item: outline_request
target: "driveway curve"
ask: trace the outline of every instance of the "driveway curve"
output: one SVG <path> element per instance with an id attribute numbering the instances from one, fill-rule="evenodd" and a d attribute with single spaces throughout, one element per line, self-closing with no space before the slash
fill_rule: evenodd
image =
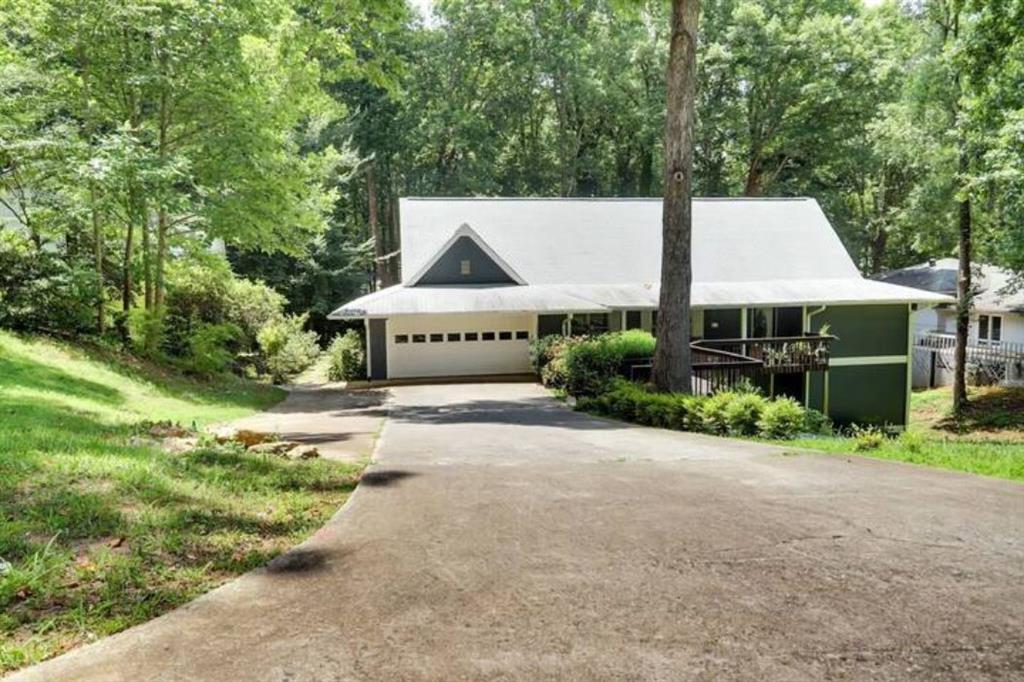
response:
<path id="1" fill-rule="evenodd" d="M 783 448 L 635 427 L 573 413 L 529 383 L 395 387 L 376 461 L 347 505 L 315 537 L 264 570 L 245 576 L 164 617 L 13 676 L 12 680 L 267 680 L 676 680 L 967 679 L 1020 678 L 1024 664 L 1024 487 L 1008 482 L 869 459 L 789 452 Z"/>

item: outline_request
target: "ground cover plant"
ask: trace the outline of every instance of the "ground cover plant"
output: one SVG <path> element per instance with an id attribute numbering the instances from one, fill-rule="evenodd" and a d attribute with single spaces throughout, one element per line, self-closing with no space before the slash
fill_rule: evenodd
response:
<path id="1" fill-rule="evenodd" d="M 843 434 L 797 438 L 792 444 L 833 453 L 855 453 L 872 457 L 912 463 L 1015 480 L 1024 481 L 1024 387 L 985 387 L 972 389 L 970 406 L 964 418 L 956 421 L 951 417 L 952 397 L 949 387 L 913 393 L 911 399 L 911 419 L 908 428 L 901 434 L 885 434 L 877 429 L 852 429 Z"/>
<path id="2" fill-rule="evenodd" d="M 154 617 L 247 570 L 260 566 L 316 529 L 337 509 L 357 483 L 358 467 L 326 461 L 294 462 L 212 445 L 184 454 L 166 454 L 148 440 L 143 421 L 167 420 L 189 426 L 233 419 L 273 405 L 284 396 L 282 390 L 224 375 L 211 382 L 183 376 L 180 372 L 100 349 L 87 350 L 48 340 L 0 332 L 0 672 L 11 670 Z"/>

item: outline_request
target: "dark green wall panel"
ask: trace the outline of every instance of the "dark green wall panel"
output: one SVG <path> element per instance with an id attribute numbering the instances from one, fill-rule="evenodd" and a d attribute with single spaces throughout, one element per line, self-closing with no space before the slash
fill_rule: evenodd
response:
<path id="1" fill-rule="evenodd" d="M 417 285 L 476 284 L 516 284 L 513 279 L 469 237 L 463 236 L 454 242 L 442 256 L 419 281 Z M 461 264 L 464 259 L 470 261 L 470 275 L 461 275 Z"/>
<path id="2" fill-rule="evenodd" d="M 886 356 L 907 355 L 909 314 L 907 305 L 876 305 L 872 306 L 831 306 L 811 318 L 811 331 L 817 331 L 827 322 L 830 327 L 829 332 L 839 338 L 832 344 L 832 357 Z"/>

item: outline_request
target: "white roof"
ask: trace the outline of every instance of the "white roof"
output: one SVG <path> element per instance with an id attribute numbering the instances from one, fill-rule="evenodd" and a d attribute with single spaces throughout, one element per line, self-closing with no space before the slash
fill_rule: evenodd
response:
<path id="1" fill-rule="evenodd" d="M 378 317 L 401 314 L 500 312 L 559 312 L 657 308 L 660 282 L 661 199 L 458 199 L 402 199 L 400 205 L 403 273 L 407 282 L 423 271 L 457 235 L 472 230 L 525 284 L 521 285 L 394 286 L 362 297 L 339 308 L 329 317 Z M 815 200 L 799 199 L 694 199 L 693 280 L 691 304 L 698 307 L 891 303 L 949 303 L 944 295 L 863 279 Z"/>
<path id="2" fill-rule="evenodd" d="M 405 280 L 424 266 L 464 223 L 470 227 L 529 284 L 660 282 L 660 262 L 662 201 L 658 199 L 431 199 L 409 198 L 400 200 L 402 269 Z M 798 198 L 794 199 L 694 199 L 693 204 L 693 276 L 694 282 L 859 277 L 859 272 L 815 200 Z"/>

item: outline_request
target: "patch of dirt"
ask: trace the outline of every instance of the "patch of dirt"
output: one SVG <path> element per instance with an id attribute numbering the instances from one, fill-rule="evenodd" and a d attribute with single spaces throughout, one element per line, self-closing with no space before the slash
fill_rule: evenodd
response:
<path id="1" fill-rule="evenodd" d="M 991 440 L 1024 442 L 1024 387 L 997 386 L 972 389 L 969 396 L 969 405 L 966 413 L 960 420 L 956 420 L 944 409 L 933 408 L 919 413 L 923 420 L 930 423 L 931 428 L 967 440 Z"/>

